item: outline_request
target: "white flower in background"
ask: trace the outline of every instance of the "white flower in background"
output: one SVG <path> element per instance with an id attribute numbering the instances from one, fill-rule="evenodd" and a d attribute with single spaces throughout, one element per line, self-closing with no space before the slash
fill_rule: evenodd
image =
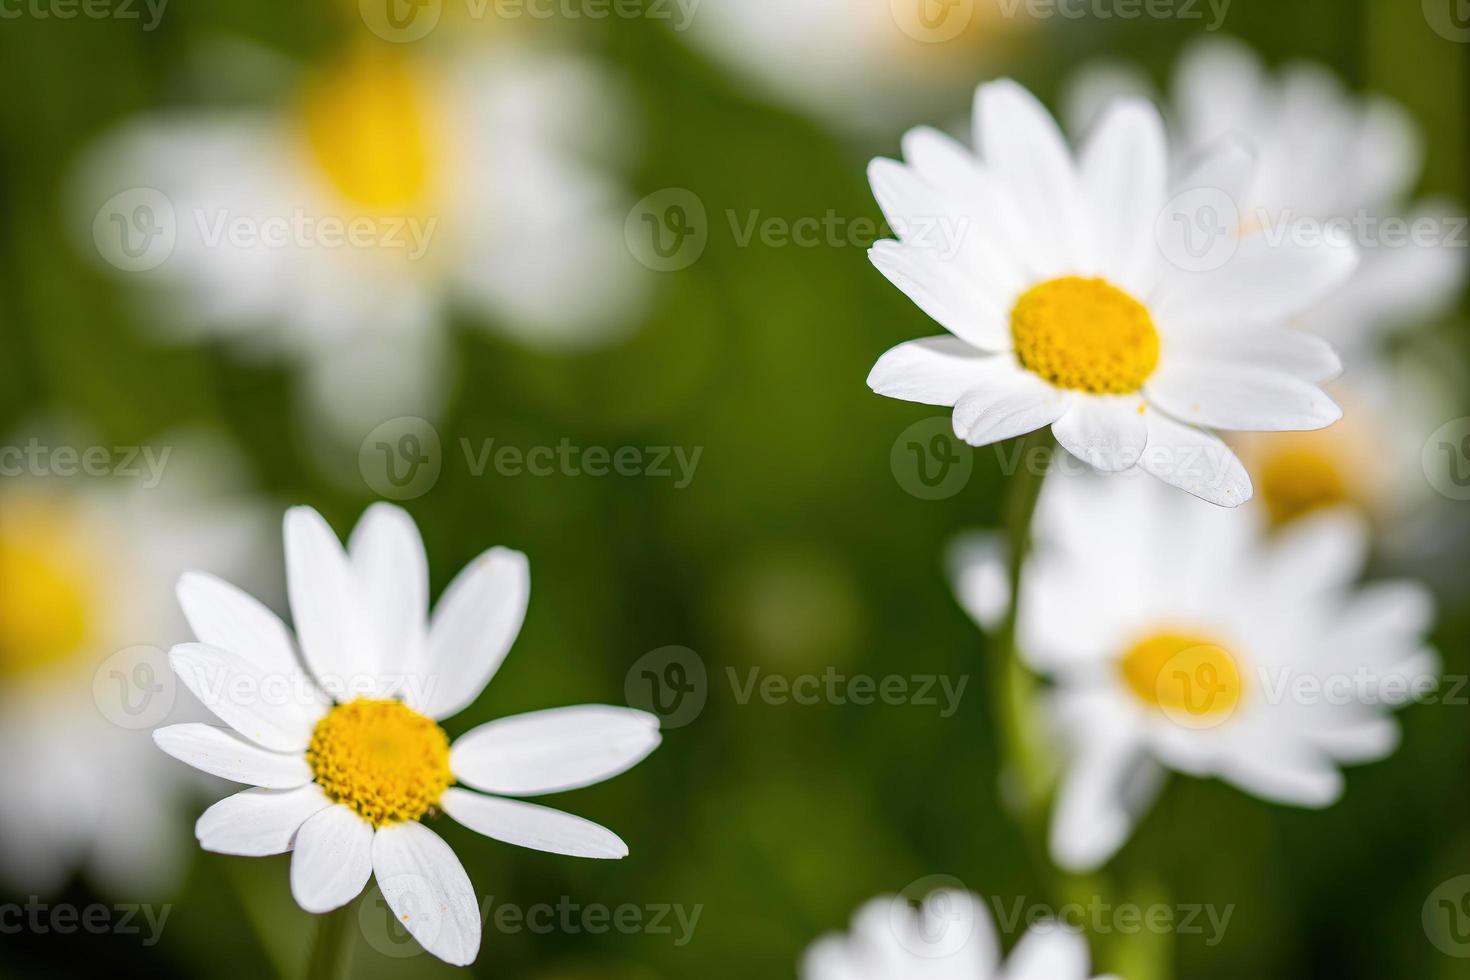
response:
<path id="1" fill-rule="evenodd" d="M 299 360 L 315 414 L 351 438 L 393 414 L 433 415 L 444 399 L 449 365 L 445 324 L 456 309 L 527 344 L 555 348 L 610 341 L 628 330 L 644 308 L 649 278 L 625 247 L 622 224 L 632 202 L 604 168 L 627 133 L 626 106 L 616 85 L 596 67 L 570 55 L 538 52 L 518 42 L 460 48 L 437 58 L 390 45 L 360 46 L 317 68 L 249 65 L 287 79 L 295 93 L 276 107 L 159 114 L 126 124 L 95 148 L 82 170 L 77 197 L 98 251 L 148 292 L 149 314 L 180 340 L 223 338 L 264 354 Z"/>
<path id="2" fill-rule="evenodd" d="M 1232 439 L 1278 520 L 1347 502 L 1380 521 L 1395 523 L 1397 539 L 1424 537 L 1408 525 L 1430 497 L 1419 459 L 1420 443 L 1444 421 L 1457 415 L 1453 393 L 1463 380 L 1445 376 L 1444 364 L 1386 349 L 1394 333 L 1448 312 L 1464 288 L 1467 237 L 1452 204 L 1409 199 L 1423 169 L 1423 136 L 1405 108 L 1378 95 L 1354 95 L 1324 66 L 1298 62 L 1272 74 L 1253 51 L 1236 40 L 1212 39 L 1191 45 L 1177 68 L 1169 101 L 1177 153 L 1194 153 L 1228 136 L 1244 140 L 1257 160 L 1251 180 L 1228 189 L 1245 235 L 1281 235 L 1293 224 L 1338 229 L 1356 240 L 1362 262 L 1341 289 L 1293 319 L 1293 324 L 1328 339 L 1345 361 L 1345 375 L 1329 389 L 1349 414 L 1345 424 L 1318 435 Z M 1151 84 L 1136 71 L 1120 65 L 1095 65 L 1080 72 L 1070 87 L 1068 116 L 1076 133 L 1095 125 L 1107 101 L 1122 94 L 1149 94 Z"/>
<path id="3" fill-rule="evenodd" d="M 956 890 L 940 890 L 927 895 L 916 909 L 903 897 L 882 897 L 867 903 L 854 917 L 850 934 L 829 936 L 818 941 L 806 953 L 799 972 L 801 980 L 1086 980 L 1091 976 L 1088 947 L 1081 936 L 1054 922 L 1036 925 L 1024 936 L 1005 964 L 1001 964 L 1000 945 L 988 910 L 979 896 Z"/>
<path id="4" fill-rule="evenodd" d="M 258 546 L 269 519 L 239 492 L 232 460 L 213 443 L 194 436 L 163 437 L 132 457 L 117 454 L 107 466 L 110 475 L 55 475 L 78 465 L 76 457 L 45 475 L 50 451 L 85 448 L 86 440 L 55 440 L 37 434 L 35 445 L 49 450 L 35 474 L 21 456 L 32 439 L 10 441 L 3 453 L 8 472 L 0 482 L 0 745 L 0 880 L 27 894 L 55 894 L 78 870 L 106 893 L 132 899 L 163 895 L 177 882 L 184 858 L 177 811 L 195 780 L 157 756 L 148 731 L 172 711 L 174 690 L 161 651 L 189 633 L 168 593 L 181 572 L 193 566 L 239 577 L 252 577 L 267 557 Z"/>
<path id="5" fill-rule="evenodd" d="M 1023 568 L 1017 636 L 1020 653 L 1030 666 L 1054 679 L 1051 701 L 1066 760 L 1051 832 L 1051 852 L 1062 867 L 1085 872 L 1104 864 L 1127 840 L 1137 820 L 1158 794 L 1167 771 L 1219 778 L 1266 800 L 1316 809 L 1336 802 L 1345 788 L 1339 766 L 1383 759 L 1397 748 L 1399 727 L 1390 710 L 1432 690 L 1439 660 L 1422 638 L 1433 620 L 1432 602 L 1423 587 L 1402 580 L 1355 585 L 1367 561 L 1367 529 L 1350 510 L 1323 512 L 1268 535 L 1260 506 L 1231 514 L 1138 480 L 1052 473 L 1044 487 L 1034 528 L 1035 545 Z M 986 568 L 998 555 L 983 545 L 956 549 L 955 583 L 963 605 L 990 627 L 1003 581 Z"/>
<path id="6" fill-rule="evenodd" d="M 524 554 L 496 547 L 475 560 L 452 582 L 429 617 L 427 560 L 419 533 L 406 511 L 380 503 L 366 511 L 344 550 L 326 522 L 311 508 L 293 508 L 284 518 L 288 584 L 296 635 L 253 598 L 211 575 L 187 574 L 178 585 L 179 599 L 199 642 L 175 646 L 169 658 L 180 679 L 229 727 L 189 724 L 158 729 L 154 739 L 165 752 L 207 773 L 256 787 L 224 799 L 202 814 L 195 831 L 205 850 L 248 857 L 292 852 L 290 878 L 293 897 L 309 913 L 330 912 L 355 898 L 374 874 L 387 904 L 426 951 L 461 966 L 475 960 L 480 944 L 480 910 L 471 883 L 449 845 L 422 821 L 440 813 L 495 840 L 564 855 L 617 860 L 629 852 L 617 835 L 582 818 L 506 797 L 544 795 L 592 785 L 628 770 L 661 742 L 657 718 L 629 708 L 588 705 L 517 715 L 479 726 L 451 743 L 438 723 L 470 706 L 494 675 L 519 632 L 529 599 L 529 569 Z"/>
<path id="7" fill-rule="evenodd" d="M 1054 121 L 1033 96 L 1011 81 L 983 84 L 975 98 L 978 154 L 932 129 L 913 129 L 902 141 L 906 163 L 877 159 L 869 170 L 874 193 L 900 241 L 881 241 L 869 254 L 880 271 L 952 334 L 900 344 L 880 358 L 867 381 L 881 395 L 954 408 L 955 433 L 974 446 L 990 444 L 1049 426 L 1063 448 L 1098 469 L 1118 472 L 1136 467 L 1214 503 L 1234 507 L 1252 496 L 1251 478 L 1212 429 L 1280 431 L 1322 428 L 1342 414 L 1318 385 L 1336 374 L 1340 363 L 1326 342 L 1283 325 L 1290 317 L 1322 300 L 1353 271 L 1355 252 L 1343 243 L 1242 241 L 1230 257 L 1193 268 L 1174 208 L 1189 208 L 1190 191 L 1249 178 L 1249 155 L 1230 142 L 1203 156 L 1171 184 L 1164 130 L 1156 110 L 1146 100 L 1118 100 L 1074 159 Z"/>
<path id="8" fill-rule="evenodd" d="M 702 0 L 684 35 L 771 101 L 801 108 L 845 129 L 878 130 L 924 111 L 947 94 L 962 96 L 987 61 L 994 67 L 1030 23 L 1025 3 L 1011 7 L 988 0 L 937 3 L 932 0 Z"/>

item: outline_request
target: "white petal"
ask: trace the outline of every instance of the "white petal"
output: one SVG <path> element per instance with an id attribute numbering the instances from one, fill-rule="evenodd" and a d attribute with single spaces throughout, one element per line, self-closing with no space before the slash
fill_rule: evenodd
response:
<path id="1" fill-rule="evenodd" d="M 311 769 L 301 754 L 285 754 L 269 751 L 246 740 L 225 728 L 196 723 L 186 723 L 154 730 L 153 740 L 165 753 L 200 770 L 230 781 L 275 789 L 293 788 L 313 781 Z"/>
<path id="2" fill-rule="evenodd" d="M 1233 254 L 1217 268 L 1195 273 L 1166 266 L 1166 275 L 1150 298 L 1151 310 L 1162 324 L 1198 325 L 1231 328 L 1278 325 L 1310 310 L 1346 283 L 1358 264 L 1358 255 L 1351 242 L 1328 239 L 1317 241 L 1295 241 L 1287 228 L 1271 228 L 1240 238 Z"/>
<path id="3" fill-rule="evenodd" d="M 296 835 L 290 869 L 291 891 L 298 905 L 307 912 L 324 913 L 345 905 L 360 894 L 371 876 L 374 829 L 370 823 L 345 804 L 334 804 L 312 816 L 302 825 Z"/>
<path id="4" fill-rule="evenodd" d="M 285 674 L 272 674 L 259 668 L 257 662 L 223 649 L 198 643 L 176 645 L 169 651 L 169 662 L 176 675 L 204 706 L 238 733 L 269 750 L 300 753 L 306 749 L 315 725 L 328 708 L 323 695 L 296 665 Z"/>
<path id="5" fill-rule="evenodd" d="M 359 603 L 349 561 L 333 531 L 316 511 L 308 507 L 292 507 L 285 516 L 284 531 L 290 605 L 303 656 L 321 687 L 341 700 L 360 690 L 365 680 L 377 677 L 377 669 L 362 646 L 358 626 Z"/>
<path id="6" fill-rule="evenodd" d="M 590 705 L 541 711 L 503 718 L 477 727 L 454 742 L 451 754 L 451 769 L 460 781 L 486 792 L 514 796 L 530 796 L 564 791 L 598 783 L 624 772 L 643 760 L 661 743 L 658 717 L 632 708 Z"/>
<path id="7" fill-rule="evenodd" d="M 1139 396 L 1078 396 L 1073 402 L 1071 409 L 1052 425 L 1052 432 L 1061 446 L 1074 456 L 1104 472 L 1118 472 L 1132 468 L 1143 456 L 1148 440 L 1148 429 L 1141 410 L 1145 405 Z"/>
<path id="8" fill-rule="evenodd" d="M 1069 410 L 1073 402 L 1072 394 L 1052 387 L 1034 375 L 1016 366 L 1013 360 L 996 358 L 997 363 L 987 366 L 989 375 L 956 402 L 953 420 L 956 435 L 972 446 L 983 446 L 1037 430 L 1053 423 Z"/>
<path id="9" fill-rule="evenodd" d="M 869 258 L 875 267 L 929 316 L 951 333 L 978 348 L 989 351 L 1003 350 L 1010 346 L 1009 309 L 1000 298 L 983 289 L 972 268 L 957 255 L 947 255 L 944 250 L 885 240 L 877 243 L 868 251 Z"/>
<path id="10" fill-rule="evenodd" d="M 404 692 L 408 702 L 436 721 L 455 714 L 476 699 L 502 663 L 519 632 L 529 603 L 530 577 L 526 555 L 506 548 L 492 548 L 473 561 L 454 579 L 435 608 L 431 622 L 426 661 L 416 681 L 417 689 Z"/>
<path id="11" fill-rule="evenodd" d="M 350 537 L 348 550 L 360 603 L 360 634 L 365 658 L 374 664 L 380 676 L 391 682 L 395 673 L 404 672 L 420 664 L 427 631 L 428 599 L 428 566 L 423 542 L 411 517 L 402 508 L 378 502 L 367 509 Z"/>
<path id="12" fill-rule="evenodd" d="M 402 925 L 427 952 L 452 965 L 463 966 L 475 961 L 481 942 L 481 924 L 479 907 L 469 878 L 450 846 L 431 830 L 416 821 L 383 827 L 373 839 L 372 863 L 383 898 Z"/>
<path id="13" fill-rule="evenodd" d="M 1084 195 L 1092 207 L 1099 271 L 1134 296 L 1147 296 L 1152 287 L 1158 266 L 1154 229 L 1164 204 L 1167 181 L 1167 155 L 1163 122 L 1155 106 L 1143 99 L 1127 99 L 1114 102 L 1085 146 L 1081 162 Z"/>
<path id="14" fill-rule="evenodd" d="M 196 638 L 203 643 L 231 651 L 254 662 L 262 670 L 276 675 L 301 667 L 291 635 L 277 615 L 253 597 L 232 585 L 206 573 L 190 572 L 182 576 L 177 587 L 177 595 L 186 618 Z"/>
<path id="15" fill-rule="evenodd" d="M 451 787 L 440 800 L 443 810 L 461 824 L 484 835 L 503 842 L 532 849 L 571 856 L 604 859 L 618 859 L 628 856 L 627 845 L 609 830 L 582 818 L 539 805 L 487 796 Z"/>
<path id="16" fill-rule="evenodd" d="M 999 356 L 983 352 L 956 337 L 936 336 L 899 344 L 885 353 L 874 366 L 867 380 L 868 385 L 875 393 L 897 399 L 931 405 L 952 406 L 985 375 L 986 365 Z"/>
<path id="17" fill-rule="evenodd" d="M 291 790 L 249 789 L 219 801 L 207 809 L 196 823 L 195 832 L 201 846 L 211 852 L 240 856 L 264 856 L 284 853 L 291 850 L 296 833 L 309 818 L 332 804 L 315 782 Z"/>
<path id="18" fill-rule="evenodd" d="M 1214 364 L 1287 373 L 1312 384 L 1319 384 L 1333 379 L 1341 373 L 1342 363 L 1330 344 L 1321 338 L 1297 329 L 1275 327 L 1198 330 L 1182 330 L 1170 336 L 1171 356 L 1192 367 L 1205 368 Z"/>
<path id="19" fill-rule="evenodd" d="M 1148 400 L 1184 423 L 1220 429 L 1261 432 L 1315 430 L 1331 425 L 1342 417 L 1342 410 L 1317 386 L 1284 372 L 1219 364 L 1201 366 L 1185 361 L 1168 360 L 1150 378 L 1145 389 Z"/>
<path id="20" fill-rule="evenodd" d="M 1245 205 L 1256 166 L 1256 161 L 1250 145 L 1236 133 L 1212 141 L 1186 162 L 1171 186 L 1171 193 L 1177 195 L 1192 190 L 1207 189 L 1218 192 L 1236 208 L 1238 217 L 1241 208 Z"/>
<path id="21" fill-rule="evenodd" d="M 1221 777 L 1249 793 L 1270 801 L 1315 809 L 1330 806 L 1341 797 L 1345 781 L 1336 766 L 1317 751 L 1305 745 L 1282 744 L 1278 741 L 1271 744 L 1256 744 L 1225 759 L 1221 767 Z"/>
<path id="22" fill-rule="evenodd" d="M 1309 598 L 1327 597 L 1337 590 L 1344 589 L 1357 579 L 1367 564 L 1372 535 L 1366 519 L 1349 508 L 1339 508 L 1309 515 L 1291 522 L 1271 539 L 1257 573 L 1269 592 L 1279 598 L 1294 597 L 1299 601 Z"/>
<path id="23" fill-rule="evenodd" d="M 1003 980 L 1086 980 L 1089 976 L 1089 952 L 1086 942 L 1080 934 L 1055 922 L 1050 922 L 1030 928 L 1006 963 Z"/>
<path id="24" fill-rule="evenodd" d="M 1253 488 L 1249 475 L 1234 452 L 1222 440 L 1210 433 L 1175 421 L 1157 411 L 1150 410 L 1144 414 L 1149 430 L 1148 448 L 1139 463 L 1141 469 L 1166 483 L 1219 506 L 1236 507 L 1253 498 Z"/>
<path id="25" fill-rule="evenodd" d="M 1010 600 L 1008 550 L 1002 535 L 994 532 L 974 532 L 962 535 L 954 541 L 948 550 L 947 566 L 958 602 L 987 633 L 1003 627 Z"/>
<path id="26" fill-rule="evenodd" d="M 1059 866 L 1077 873 L 1092 872 L 1107 862 L 1127 840 L 1142 812 L 1154 801 L 1162 784 L 1163 770 L 1144 753 L 1142 745 L 1131 732 L 1121 731 L 1096 733 L 1080 747 L 1078 756 L 1070 762 L 1059 791 L 1050 837 L 1051 851 Z"/>

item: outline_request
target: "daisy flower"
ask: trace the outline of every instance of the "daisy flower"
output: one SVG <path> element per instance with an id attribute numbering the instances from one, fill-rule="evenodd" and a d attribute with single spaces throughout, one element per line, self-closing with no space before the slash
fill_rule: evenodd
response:
<path id="1" fill-rule="evenodd" d="M 1339 362 L 1326 342 L 1284 327 L 1286 319 L 1324 298 L 1353 271 L 1353 249 L 1339 242 L 1271 244 L 1261 238 L 1243 240 L 1228 261 L 1190 268 L 1187 224 L 1192 192 L 1236 185 L 1249 177 L 1250 155 L 1231 143 L 1201 157 L 1170 182 L 1164 129 L 1156 110 L 1145 100 L 1118 100 L 1075 159 L 1052 118 L 1034 97 L 1010 80 L 981 85 L 975 102 L 978 155 L 933 129 L 913 129 L 903 141 L 906 164 L 879 158 L 869 168 L 874 194 L 900 240 L 879 242 L 870 254 L 873 264 L 951 334 L 900 344 L 879 359 L 867 382 L 880 395 L 953 408 L 955 433 L 977 447 L 1048 427 L 1066 450 L 1101 471 L 1138 469 L 1217 504 L 1235 506 L 1251 498 L 1252 484 L 1242 465 L 1211 429 L 1279 431 L 1322 428 L 1342 414 L 1318 385 L 1338 372 Z"/>
<path id="2" fill-rule="evenodd" d="M 508 40 L 430 57 L 419 47 L 362 44 L 306 70 L 260 52 L 219 51 L 216 60 L 238 75 L 284 79 L 290 93 L 276 106 L 188 113 L 174 110 L 129 122 L 102 140 L 81 167 L 76 198 L 97 251 L 143 289 L 147 315 L 177 341 L 222 339 L 256 354 L 298 362 L 313 413 L 347 438 L 393 414 L 433 415 L 440 406 L 450 369 L 445 326 L 456 308 L 528 345 L 554 349 L 606 343 L 622 336 L 642 313 L 650 277 L 624 246 L 623 223 L 632 202 L 609 172 L 627 131 L 628 108 L 612 78 L 575 56 L 545 52 Z"/>
<path id="3" fill-rule="evenodd" d="M 850 934 L 825 937 L 808 949 L 799 969 L 800 980 L 1086 980 L 1091 976 L 1088 947 L 1082 937 L 1056 923 L 1040 923 L 1027 932 L 1005 963 L 1001 964 L 1000 945 L 988 909 L 978 895 L 956 890 L 939 890 L 927 895 L 916 909 L 904 897 L 880 897 L 863 906 L 854 917 Z"/>
<path id="4" fill-rule="evenodd" d="M 883 130 L 947 95 L 959 97 L 975 78 L 977 59 L 998 61 L 1031 23 L 1023 3 L 1010 15 L 992 2 L 912 0 L 705 0 L 682 34 L 770 101 L 799 108 L 845 130 Z"/>
<path id="5" fill-rule="evenodd" d="M 1034 530 L 1035 547 L 1023 566 L 1017 628 L 1018 650 L 1029 666 L 1053 679 L 1050 705 L 1066 758 L 1051 831 L 1052 855 L 1062 867 L 1084 872 L 1102 865 L 1122 846 L 1171 771 L 1220 779 L 1268 801 L 1310 808 L 1331 806 L 1343 793 L 1342 765 L 1383 759 L 1397 747 L 1400 731 L 1391 709 L 1433 690 L 1439 659 L 1422 638 L 1432 623 L 1432 601 L 1417 583 L 1387 580 L 1355 587 L 1368 557 L 1366 526 L 1349 510 L 1323 512 L 1267 536 L 1263 507 L 1230 514 L 1144 481 L 1053 474 L 1043 490 Z M 994 549 L 959 547 L 954 565 L 961 602 L 991 626 L 1002 581 L 989 566 L 998 559 Z"/>
<path id="6" fill-rule="evenodd" d="M 0 481 L 0 745 L 0 784 L 0 879 L 24 894 L 54 895 L 78 872 L 109 895 L 164 896 L 177 883 L 184 862 L 177 808 L 197 780 L 158 757 L 148 731 L 175 711 L 175 696 L 162 651 L 189 634 L 168 594 L 173 582 L 189 566 L 252 579 L 267 558 L 257 546 L 270 518 L 244 493 L 230 454 L 207 437 L 178 433 L 162 436 L 136 453 L 113 455 L 106 474 L 65 476 L 60 450 L 84 453 L 89 441 L 38 432 L 8 441 L 0 451 L 7 473 Z"/>
<path id="7" fill-rule="evenodd" d="M 656 717 L 629 708 L 587 705 L 517 715 L 481 725 L 452 742 L 439 723 L 470 705 L 494 676 L 520 629 L 530 594 L 526 556 L 500 547 L 488 550 L 455 578 L 429 617 L 427 558 L 414 521 L 402 509 L 378 503 L 367 510 L 344 549 L 318 512 L 301 506 L 287 512 L 284 527 L 289 596 L 296 635 L 261 603 L 214 576 L 190 573 L 178 583 L 179 600 L 199 642 L 178 645 L 168 655 L 179 678 L 227 727 L 191 723 L 159 729 L 153 739 L 170 756 L 215 776 L 254 787 L 212 805 L 199 819 L 195 833 L 205 850 L 246 857 L 291 852 L 290 883 L 295 901 L 307 912 L 326 913 L 355 899 L 373 875 L 394 914 L 427 952 L 461 966 L 476 959 L 481 931 L 479 907 L 470 881 L 450 846 L 423 821 L 443 813 L 476 832 L 507 843 L 570 856 L 619 859 L 629 851 L 608 829 L 564 812 L 514 799 L 585 787 L 621 773 L 645 758 L 661 741 Z"/>

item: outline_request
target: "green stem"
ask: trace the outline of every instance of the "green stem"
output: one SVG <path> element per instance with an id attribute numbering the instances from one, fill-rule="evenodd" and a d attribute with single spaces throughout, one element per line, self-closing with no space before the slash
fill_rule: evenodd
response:
<path id="1" fill-rule="evenodd" d="M 355 899 L 332 912 L 317 916 L 317 929 L 312 945 L 306 973 L 307 980 L 339 980 L 346 975 L 351 945 L 348 941 L 352 921 L 359 902 Z"/>

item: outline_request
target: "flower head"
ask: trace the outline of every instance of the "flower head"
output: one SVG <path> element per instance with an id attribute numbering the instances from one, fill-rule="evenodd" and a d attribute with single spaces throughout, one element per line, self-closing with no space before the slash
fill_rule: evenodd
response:
<path id="1" fill-rule="evenodd" d="M 479 909 L 468 877 L 451 849 L 425 822 L 441 814 L 497 840 L 554 853 L 595 858 L 622 858 L 628 848 L 614 833 L 579 817 L 506 797 L 540 795 L 587 786 L 623 772 L 647 756 L 661 741 L 656 717 L 628 708 L 589 705 L 536 712 L 493 721 L 451 741 L 439 723 L 472 703 L 497 670 L 519 631 L 530 594 L 526 557 L 499 547 L 481 556 L 453 581 L 430 618 L 426 554 L 416 528 L 404 510 L 381 504 L 368 509 L 344 550 L 323 518 L 307 507 L 286 514 L 285 541 L 295 636 L 265 606 L 217 578 L 190 573 L 179 584 L 179 599 L 199 641 L 174 647 L 169 660 L 181 679 L 229 728 L 190 723 L 159 729 L 154 739 L 165 752 L 208 773 L 254 787 L 211 806 L 198 821 L 196 833 L 204 849 L 249 857 L 292 851 L 291 893 L 307 912 L 327 912 L 354 899 L 374 873 L 388 905 L 426 950 L 453 964 L 472 962 L 481 943 Z"/>

